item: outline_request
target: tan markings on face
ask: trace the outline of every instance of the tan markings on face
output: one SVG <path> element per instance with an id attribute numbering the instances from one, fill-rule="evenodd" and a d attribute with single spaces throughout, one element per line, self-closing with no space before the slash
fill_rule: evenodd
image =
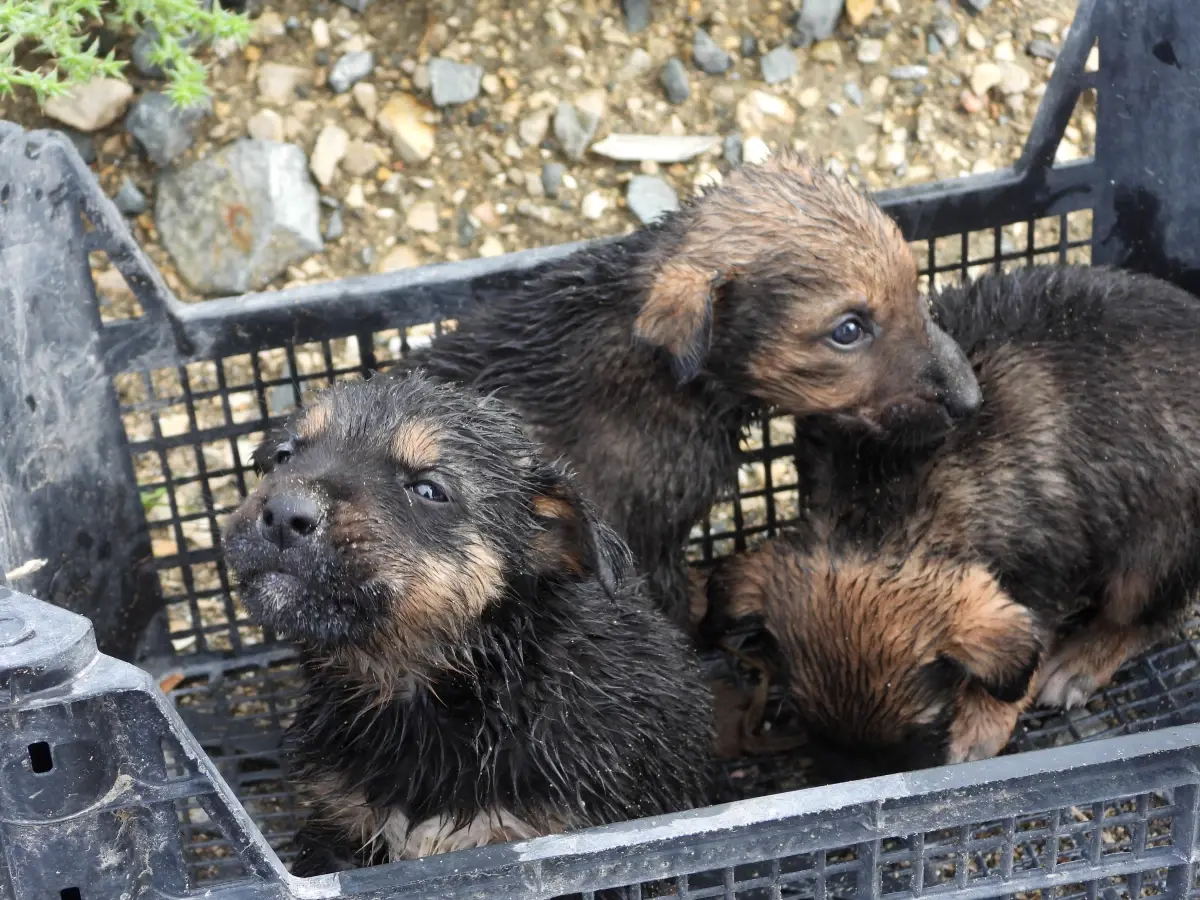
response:
<path id="1" fill-rule="evenodd" d="M 412 471 L 421 471 L 435 466 L 439 460 L 440 444 L 440 431 L 436 425 L 419 419 L 411 419 L 401 425 L 393 435 L 390 446 L 390 451 L 394 459 L 401 465 Z"/>
<path id="2" fill-rule="evenodd" d="M 558 497 L 543 495 L 538 495 L 533 498 L 533 508 L 535 515 L 544 518 L 568 520 L 576 517 L 577 513 L 572 505 L 565 499 Z"/>
<path id="3" fill-rule="evenodd" d="M 325 432 L 331 423 L 333 413 L 330 401 L 323 397 L 311 406 L 307 408 L 297 425 L 297 435 L 304 440 L 313 440 Z"/>

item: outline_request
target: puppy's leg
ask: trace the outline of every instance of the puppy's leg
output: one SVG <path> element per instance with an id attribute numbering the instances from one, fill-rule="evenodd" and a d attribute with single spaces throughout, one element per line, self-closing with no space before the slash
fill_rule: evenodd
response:
<path id="1" fill-rule="evenodd" d="M 950 734 L 950 742 L 946 761 L 950 764 L 991 758 L 999 753 L 1007 743 L 1021 714 L 1031 703 L 1036 692 L 1037 678 L 1036 674 L 1025 697 L 1015 703 L 1006 703 L 996 699 L 979 683 L 968 683 L 960 700 Z"/>
<path id="2" fill-rule="evenodd" d="M 348 839 L 344 829 L 314 814 L 301 828 L 294 839 L 297 850 L 297 854 L 290 868 L 291 874 L 303 878 L 355 869 L 374 864 L 381 861 L 372 858 L 372 854 Z"/>

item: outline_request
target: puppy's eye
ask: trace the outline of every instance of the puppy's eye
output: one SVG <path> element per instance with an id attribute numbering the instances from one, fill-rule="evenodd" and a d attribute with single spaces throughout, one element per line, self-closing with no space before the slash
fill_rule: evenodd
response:
<path id="1" fill-rule="evenodd" d="M 836 346 L 840 348 L 850 348 L 860 344 L 869 337 L 869 333 L 863 322 L 856 316 L 849 316 L 841 321 L 830 334 L 829 339 Z"/>
<path id="2" fill-rule="evenodd" d="M 443 503 L 448 502 L 448 497 L 445 491 L 438 485 L 428 480 L 420 480 L 408 485 L 408 488 L 419 497 L 427 501 L 437 503 Z"/>
<path id="3" fill-rule="evenodd" d="M 293 454 L 294 450 L 293 444 L 290 441 L 280 445 L 276 449 L 273 460 L 275 465 L 282 465 L 289 461 Z"/>

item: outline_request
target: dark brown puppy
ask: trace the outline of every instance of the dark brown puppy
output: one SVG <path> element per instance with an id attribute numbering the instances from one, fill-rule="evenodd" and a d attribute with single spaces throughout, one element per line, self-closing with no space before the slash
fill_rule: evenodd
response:
<path id="1" fill-rule="evenodd" d="M 806 431 L 799 459 L 812 463 L 804 479 L 813 487 L 807 524 L 795 538 L 805 555 L 815 546 L 831 546 L 834 566 L 843 557 L 944 559 L 985 566 L 1005 593 L 1033 615 L 996 617 L 986 625 L 1001 632 L 979 646 L 977 664 L 952 666 L 958 677 L 946 679 L 904 639 L 895 650 L 911 654 L 912 678 L 942 679 L 943 708 L 949 708 L 962 679 L 978 684 L 1004 704 L 1021 700 L 1040 666 L 1038 701 L 1047 706 L 1078 706 L 1122 664 L 1177 625 L 1200 583 L 1200 305 L 1194 297 L 1161 281 L 1112 270 L 1055 267 L 985 277 L 969 287 L 949 290 L 934 299 L 935 315 L 971 358 L 985 399 L 976 418 L 954 430 L 937 447 L 907 448 L 866 441 L 850 443 L 838 429 Z M 897 720 L 876 735 L 880 763 L 902 768 L 891 736 L 925 724 L 897 713 Z M 879 697 L 899 685 L 847 684 L 837 702 L 850 704 L 852 694 Z M 928 628 L 945 629 L 946 602 L 931 588 Z M 926 728 L 922 739 L 944 748 L 944 729 Z M 954 616 L 968 630 L 984 624 L 981 615 Z M 886 615 L 876 623 L 874 640 L 889 642 Z M 794 636 L 808 629 L 798 605 Z M 705 629 L 720 631 L 720 608 Z M 830 639 L 818 631 L 811 641 Z"/>
<path id="2" fill-rule="evenodd" d="M 984 565 L 916 554 L 903 559 L 878 556 L 853 549 L 835 553 L 820 544 L 781 537 L 721 563 L 709 585 L 710 597 L 730 620 L 758 619 L 766 629 L 813 741 L 810 747 L 819 772 L 835 781 L 991 757 L 1003 749 L 1021 713 L 1032 700 L 1033 681 L 1016 700 L 998 699 L 985 687 L 995 675 L 996 661 L 1015 653 L 1038 651 L 1035 616 L 1005 593 Z M 1015 635 L 1026 644 L 1023 648 L 1009 646 Z"/>
<path id="3" fill-rule="evenodd" d="M 306 875 L 607 823 L 703 805 L 707 800 L 714 729 L 709 692 L 684 636 L 646 605 L 626 546 L 594 514 L 563 470 L 544 461 L 511 412 L 497 401 L 414 376 L 337 386 L 264 441 L 255 456 L 264 479 L 228 522 L 223 549 L 254 619 L 301 643 L 307 688 L 286 741 L 291 775 L 314 807 L 293 872 Z"/>
<path id="4" fill-rule="evenodd" d="M 569 257 L 525 276 L 505 294 L 481 302 L 449 333 L 413 360 L 435 376 L 495 391 L 520 411 L 535 439 L 570 460 L 606 520 L 627 540 L 661 607 L 677 624 L 688 624 L 684 547 L 691 528 L 733 483 L 740 432 L 766 406 L 797 415 L 826 414 L 872 434 L 938 435 L 978 406 L 978 388 L 959 349 L 931 321 L 926 303 L 918 296 L 916 266 L 896 225 L 865 194 L 796 158 L 784 156 L 730 173 L 723 184 L 648 229 Z"/>

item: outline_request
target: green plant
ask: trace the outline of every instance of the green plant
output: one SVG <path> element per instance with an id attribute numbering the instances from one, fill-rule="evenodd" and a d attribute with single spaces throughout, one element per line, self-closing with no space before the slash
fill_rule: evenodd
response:
<path id="1" fill-rule="evenodd" d="M 209 95 L 205 66 L 193 55 L 192 39 L 202 43 L 231 37 L 242 44 L 249 38 L 251 25 L 246 17 L 222 10 L 216 2 L 209 11 L 196 0 L 0 0 L 0 97 L 22 87 L 33 91 L 40 103 L 96 76 L 123 78 L 124 62 L 116 59 L 111 51 L 104 57 L 98 53 L 98 41 L 89 34 L 89 27 L 102 22 L 113 28 L 130 28 L 143 31 L 157 39 L 151 59 L 167 73 L 169 94 L 178 106 L 189 106 Z M 33 68 L 22 68 L 17 61 L 17 52 L 27 47 L 46 61 Z"/>

